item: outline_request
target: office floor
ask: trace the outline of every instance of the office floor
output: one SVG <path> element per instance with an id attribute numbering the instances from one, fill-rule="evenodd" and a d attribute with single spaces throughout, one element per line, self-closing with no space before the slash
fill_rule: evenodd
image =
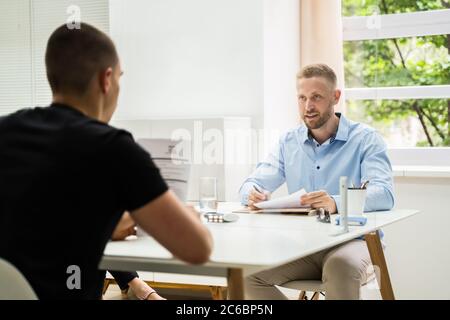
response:
<path id="1" fill-rule="evenodd" d="M 179 291 L 173 290 L 171 292 L 167 292 L 167 290 L 157 290 L 160 295 L 167 299 L 174 300 L 190 300 L 207 299 L 209 298 L 206 294 L 202 297 L 194 294 L 184 293 Z M 120 289 L 117 285 L 110 285 L 110 286 L 104 296 L 104 300 L 138 300 L 133 293 L 129 292 L 126 297 L 122 295 Z"/>
<path id="2" fill-rule="evenodd" d="M 195 292 L 183 290 L 175 290 L 161 289 L 157 290 L 160 295 L 170 300 L 205 300 L 211 299 L 209 293 L 205 291 L 204 293 L 200 292 Z M 104 296 L 104 300 L 136 300 L 136 297 L 130 292 L 127 297 L 123 297 L 119 288 L 117 285 L 110 285 L 107 291 Z M 279 288 L 289 299 L 294 300 L 298 300 L 298 291 L 284 288 Z"/>
<path id="3" fill-rule="evenodd" d="M 207 300 L 212 299 L 210 295 L 207 291 L 203 292 L 197 292 L 184 290 L 164 289 L 157 289 L 159 294 L 167 299 L 172 300 Z M 136 300 L 136 297 L 130 292 L 127 297 L 123 297 L 118 286 L 116 285 L 110 285 L 104 297 L 105 300 Z M 362 290 L 361 294 L 362 300 L 381 300 L 380 294 L 378 290 Z M 291 289 L 283 288 L 278 288 L 291 300 L 298 300 L 299 291 Z M 321 301 L 324 296 L 320 296 Z"/>

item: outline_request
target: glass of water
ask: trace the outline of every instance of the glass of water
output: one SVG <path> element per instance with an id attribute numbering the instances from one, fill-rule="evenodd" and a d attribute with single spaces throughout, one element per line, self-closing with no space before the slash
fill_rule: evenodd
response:
<path id="1" fill-rule="evenodd" d="M 217 178 L 213 177 L 201 177 L 199 183 L 199 204 L 201 212 L 216 212 L 218 204 L 217 199 Z"/>

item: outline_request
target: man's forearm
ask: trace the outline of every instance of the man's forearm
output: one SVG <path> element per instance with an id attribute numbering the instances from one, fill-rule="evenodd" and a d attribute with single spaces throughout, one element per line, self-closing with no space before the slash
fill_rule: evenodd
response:
<path id="1" fill-rule="evenodd" d="M 393 208 L 394 204 L 394 197 L 392 191 L 385 187 L 380 185 L 374 185 L 367 189 L 367 194 L 365 206 L 365 211 L 374 211 L 389 210 Z"/>

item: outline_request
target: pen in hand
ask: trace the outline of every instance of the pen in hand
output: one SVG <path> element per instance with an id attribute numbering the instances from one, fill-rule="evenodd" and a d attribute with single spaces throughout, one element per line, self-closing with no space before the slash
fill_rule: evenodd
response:
<path id="1" fill-rule="evenodd" d="M 264 193 L 255 186 L 257 185 L 253 185 L 253 187 L 257 192 L 262 193 Z"/>
<path id="2" fill-rule="evenodd" d="M 253 185 L 253 188 L 259 193 L 263 195 L 264 195 L 264 199 L 259 198 L 262 200 L 268 200 L 267 195 L 264 191 L 260 190 L 257 186 L 256 188 L 256 185 Z"/>

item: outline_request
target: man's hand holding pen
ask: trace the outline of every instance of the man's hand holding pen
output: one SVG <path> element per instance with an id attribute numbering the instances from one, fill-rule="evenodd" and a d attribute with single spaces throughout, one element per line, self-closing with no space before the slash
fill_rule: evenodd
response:
<path id="1" fill-rule="evenodd" d="M 263 201 L 269 200 L 270 198 L 270 192 L 263 190 L 262 190 L 254 185 L 252 190 L 250 192 L 248 198 L 248 206 L 253 210 L 257 210 L 258 208 L 253 204 Z"/>

